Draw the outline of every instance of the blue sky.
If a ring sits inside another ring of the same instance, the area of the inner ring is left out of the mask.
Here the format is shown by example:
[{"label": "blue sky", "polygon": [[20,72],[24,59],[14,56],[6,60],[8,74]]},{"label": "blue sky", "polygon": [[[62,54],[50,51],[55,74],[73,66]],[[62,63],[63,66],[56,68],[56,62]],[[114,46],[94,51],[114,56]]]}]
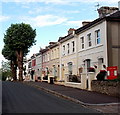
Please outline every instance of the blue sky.
[{"label": "blue sky", "polygon": [[[37,35],[35,39],[37,40],[36,45],[31,47],[30,52],[27,57],[29,57],[34,53],[38,53],[41,46],[43,49],[45,46],[49,44],[50,41],[57,41],[59,38],[60,37],[67,35],[67,32],[69,28],[74,28],[76,29],[82,26],[82,21],[91,21],[97,18],[98,18],[98,14],[96,10],[98,8],[94,6],[98,4],[99,1],[100,6],[113,6],[118,7],[118,1],[120,0],[109,0],[109,3],[108,0],[3,0],[0,4],[0,23],[2,26],[0,33],[0,50],[1,52],[4,45],[3,40],[4,34],[7,29],[11,24],[20,23],[22,22],[30,24],[35,30],[36,28]],[[4,59],[0,53],[0,61]]]}]

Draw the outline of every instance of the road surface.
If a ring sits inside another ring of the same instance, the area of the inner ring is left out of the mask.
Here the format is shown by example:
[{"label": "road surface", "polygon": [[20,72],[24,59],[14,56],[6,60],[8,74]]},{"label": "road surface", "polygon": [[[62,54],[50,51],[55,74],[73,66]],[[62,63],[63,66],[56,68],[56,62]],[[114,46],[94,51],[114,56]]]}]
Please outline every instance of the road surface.
[{"label": "road surface", "polygon": [[2,113],[98,113],[97,111],[84,107],[79,104],[74,103],[70,101],[60,98],[57,97],[51,94],[44,92],[40,90],[24,84],[17,82],[9,82],[7,81],[2,83]]},{"label": "road surface", "polygon": [[2,111],[2,83],[0,79],[0,115],[1,115]]}]

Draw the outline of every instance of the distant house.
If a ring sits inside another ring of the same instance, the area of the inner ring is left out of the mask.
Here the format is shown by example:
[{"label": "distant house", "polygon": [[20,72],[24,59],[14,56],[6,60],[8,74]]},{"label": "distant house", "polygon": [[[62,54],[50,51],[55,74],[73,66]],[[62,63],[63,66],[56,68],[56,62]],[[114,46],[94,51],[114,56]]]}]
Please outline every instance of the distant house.
[{"label": "distant house", "polygon": [[49,59],[50,57],[49,61],[50,59],[49,64],[49,75],[55,77],[57,81],[58,80],[60,79],[59,75],[60,77],[60,67],[59,54],[59,46],[58,42],[50,42],[49,45],[50,43],[49,48],[50,53],[49,57],[50,55]]},{"label": "distant house", "polygon": [[44,77],[46,81],[48,78],[49,62],[49,47],[48,49],[47,45],[45,49],[41,49],[40,52],[40,53],[42,57],[41,69],[42,71],[42,76],[41,76],[43,80],[43,76]]}]

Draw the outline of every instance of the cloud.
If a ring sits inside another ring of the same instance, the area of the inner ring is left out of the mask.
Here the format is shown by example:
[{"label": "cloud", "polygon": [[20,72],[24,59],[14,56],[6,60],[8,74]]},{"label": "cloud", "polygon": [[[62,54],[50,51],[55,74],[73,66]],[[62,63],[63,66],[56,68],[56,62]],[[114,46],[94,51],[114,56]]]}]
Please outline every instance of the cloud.
[{"label": "cloud", "polygon": [[67,21],[65,25],[73,26],[80,27],[82,26],[82,21]]},{"label": "cloud", "polygon": [[80,13],[80,11],[76,10],[65,10],[67,11],[63,10],[63,12],[61,9],[62,13],[68,14],[72,14],[70,13],[75,14]]},{"label": "cloud", "polygon": [[31,10],[31,9],[27,12],[30,14],[39,14],[45,12],[52,11],[52,13],[54,9],[52,7],[46,6],[38,6],[40,7],[36,7]]},{"label": "cloud", "polygon": [[82,27],[82,22],[85,21],[94,21],[90,19],[91,20],[82,20],[72,21],[68,21],[64,24],[66,25],[77,28]]},{"label": "cloud", "polygon": [[[48,4],[48,3],[61,4],[66,4],[77,3],[81,3],[79,2],[84,3],[88,3],[101,2],[107,2],[108,4],[108,0],[2,0],[2,2],[40,2]],[[118,0],[109,0],[109,3],[118,3]]]},{"label": "cloud", "polygon": [[33,18],[34,17],[22,17],[21,20],[23,22],[28,23],[34,26],[35,27],[39,27],[50,26],[64,23],[67,19],[67,18],[57,16],[51,15],[42,15],[38,16]]},{"label": "cloud", "polygon": [[1,14],[0,18],[0,22],[6,21],[11,18],[7,16],[2,16]]}]

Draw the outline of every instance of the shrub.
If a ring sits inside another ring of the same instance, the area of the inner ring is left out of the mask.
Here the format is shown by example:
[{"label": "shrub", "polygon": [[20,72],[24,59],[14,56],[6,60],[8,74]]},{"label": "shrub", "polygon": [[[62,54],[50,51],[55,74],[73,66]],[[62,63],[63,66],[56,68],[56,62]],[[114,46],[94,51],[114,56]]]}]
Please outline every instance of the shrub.
[{"label": "shrub", "polygon": [[48,75],[47,75],[43,77],[44,80],[48,80]]},{"label": "shrub", "polygon": [[69,75],[69,82],[77,82],[77,83],[81,81],[79,80],[77,75]]},{"label": "shrub", "polygon": [[105,77],[107,73],[105,70],[101,70],[97,75],[96,77],[98,81],[99,80],[100,81],[105,80]]},{"label": "shrub", "polygon": [[95,69],[92,67],[91,66],[88,70],[88,72],[95,72]]}]

